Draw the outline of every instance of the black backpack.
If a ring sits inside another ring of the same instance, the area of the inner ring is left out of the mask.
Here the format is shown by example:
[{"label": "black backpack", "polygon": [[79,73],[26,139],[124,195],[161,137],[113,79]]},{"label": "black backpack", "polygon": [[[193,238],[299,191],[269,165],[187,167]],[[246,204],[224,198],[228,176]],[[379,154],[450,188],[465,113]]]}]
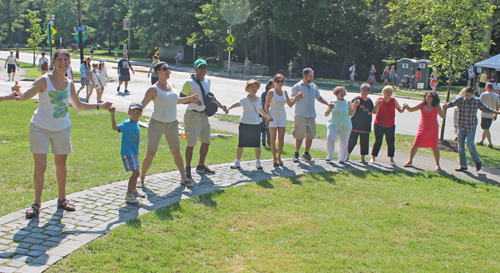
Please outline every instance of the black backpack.
[{"label": "black backpack", "polygon": [[205,94],[205,91],[199,79],[193,74],[191,76],[195,82],[199,85],[203,95],[203,100],[205,105],[205,109],[204,111],[208,117],[213,116],[217,111],[219,107],[219,104],[214,95],[210,92],[207,94]]}]

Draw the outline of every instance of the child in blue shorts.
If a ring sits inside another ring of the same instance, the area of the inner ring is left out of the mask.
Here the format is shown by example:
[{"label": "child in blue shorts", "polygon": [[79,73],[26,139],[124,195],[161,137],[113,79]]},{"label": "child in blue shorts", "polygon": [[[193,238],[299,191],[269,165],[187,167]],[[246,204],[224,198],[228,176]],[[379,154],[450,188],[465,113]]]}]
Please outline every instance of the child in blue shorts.
[{"label": "child in blue shorts", "polygon": [[140,136],[139,118],[142,114],[143,106],[141,103],[135,102],[130,104],[128,113],[130,117],[130,119],[124,121],[118,125],[116,124],[115,115],[116,108],[111,106],[110,112],[111,114],[112,128],[122,134],[121,153],[122,158],[126,171],[132,171],[132,175],[129,180],[127,193],[125,199],[126,203],[136,204],[140,202],[135,197],[146,197],[143,193],[138,192],[136,186],[137,180],[140,174],[139,169],[139,160],[138,160]]}]

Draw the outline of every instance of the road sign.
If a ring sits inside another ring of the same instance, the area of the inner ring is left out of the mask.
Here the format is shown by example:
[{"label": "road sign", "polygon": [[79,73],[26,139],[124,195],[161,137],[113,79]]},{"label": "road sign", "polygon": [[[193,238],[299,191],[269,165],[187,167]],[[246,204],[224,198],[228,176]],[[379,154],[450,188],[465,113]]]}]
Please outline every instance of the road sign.
[{"label": "road sign", "polygon": [[55,20],[55,15],[51,14],[47,14],[46,17],[47,20]]},{"label": "road sign", "polygon": [[[81,42],[79,40],[79,34],[76,34],[74,37],[74,38],[77,42]],[[83,32],[82,35],[83,42],[85,42],[87,38],[85,34]]]},{"label": "road sign", "polygon": [[233,47],[228,47],[227,50],[232,51],[233,51]]},{"label": "road sign", "polygon": [[229,45],[231,45],[235,42],[235,38],[230,34],[226,39],[226,41],[227,41]]},{"label": "road sign", "polygon": [[87,31],[87,27],[86,26],[78,27],[80,26],[75,26],[74,29],[76,31]]},{"label": "road sign", "polygon": [[51,26],[51,35],[54,36],[57,32],[55,28]]},{"label": "road sign", "polygon": [[196,43],[193,43],[193,47],[195,50],[196,46]]},{"label": "road sign", "polygon": [[128,30],[130,25],[130,20],[128,19],[123,19],[123,28],[121,29],[126,30]]}]

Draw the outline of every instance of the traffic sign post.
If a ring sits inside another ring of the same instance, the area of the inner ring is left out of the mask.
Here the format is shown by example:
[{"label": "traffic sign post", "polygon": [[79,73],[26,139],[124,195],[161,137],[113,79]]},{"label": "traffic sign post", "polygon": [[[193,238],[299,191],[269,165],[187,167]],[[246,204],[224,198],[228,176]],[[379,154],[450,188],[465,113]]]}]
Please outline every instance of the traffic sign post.
[{"label": "traffic sign post", "polygon": [[195,53],[196,51],[196,43],[193,43],[193,63],[195,63],[196,57]]},{"label": "traffic sign post", "polygon": [[74,29],[76,31],[87,31],[87,27],[85,26],[79,27],[81,26],[75,26]]},{"label": "traffic sign post", "polygon": [[230,74],[230,70],[231,56],[231,51],[234,49],[231,46],[235,41],[234,37],[231,34],[231,30],[232,26],[231,24],[228,28],[228,32],[229,36],[226,39],[229,45],[228,50],[228,66],[227,73]]}]

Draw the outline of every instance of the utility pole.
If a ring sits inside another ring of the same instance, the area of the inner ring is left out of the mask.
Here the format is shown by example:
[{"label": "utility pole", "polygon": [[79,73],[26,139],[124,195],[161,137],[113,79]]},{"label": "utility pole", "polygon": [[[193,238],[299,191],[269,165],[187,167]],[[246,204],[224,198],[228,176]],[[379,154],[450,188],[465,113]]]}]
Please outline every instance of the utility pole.
[{"label": "utility pole", "polygon": [[[80,57],[80,63],[82,63],[84,58],[83,49],[83,35],[82,31],[79,31],[79,39]],[[81,4],[81,0],[78,0],[78,13],[79,27],[82,27],[82,19]]]},{"label": "utility pole", "polygon": [[[131,0],[129,0],[129,17],[128,24],[129,22],[128,31],[128,47],[127,49],[130,53],[131,45],[131,21],[130,16],[131,4]],[[130,59],[130,54],[128,54],[128,58]]]}]

